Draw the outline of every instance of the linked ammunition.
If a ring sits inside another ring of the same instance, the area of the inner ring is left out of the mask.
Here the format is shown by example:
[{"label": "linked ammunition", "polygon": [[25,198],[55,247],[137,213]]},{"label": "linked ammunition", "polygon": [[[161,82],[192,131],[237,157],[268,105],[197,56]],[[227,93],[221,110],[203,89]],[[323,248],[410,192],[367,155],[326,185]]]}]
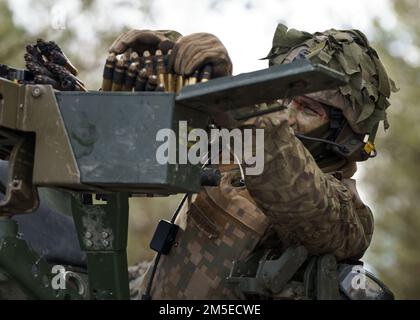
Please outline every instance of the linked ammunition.
[{"label": "linked ammunition", "polygon": [[172,49],[170,49],[164,57],[164,60],[167,72],[166,79],[167,77],[167,88],[166,88],[168,92],[175,92],[175,89],[176,85],[174,73],[170,66],[169,65],[170,56],[172,52]]},{"label": "linked ammunition", "polygon": [[113,75],[112,91],[121,91],[125,80],[125,75],[127,66],[126,63],[125,57],[121,55],[117,57],[117,60]]},{"label": "linked ammunition", "polygon": [[198,70],[196,70],[191,77],[188,78],[186,84],[184,85],[193,85],[197,83],[198,81],[199,74]]},{"label": "linked ammunition", "polygon": [[43,64],[45,60],[44,59],[41,54],[38,50],[34,45],[27,45],[26,48],[27,53],[28,53],[33,57],[34,61],[35,62],[39,64]]},{"label": "linked ammunition", "polygon": [[26,68],[32,73],[35,75],[43,75],[47,76],[51,78],[54,78],[54,75],[46,68],[42,65],[38,64],[35,62],[27,62],[26,64]]},{"label": "linked ammunition", "polygon": [[212,67],[211,65],[207,65],[203,68],[200,79],[201,78],[200,82],[206,82],[210,80],[212,75]]},{"label": "linked ammunition", "polygon": [[104,91],[111,91],[112,89],[112,85],[113,77],[116,61],[116,57],[115,53],[110,53],[107,58],[106,61],[104,68],[103,74],[102,89]]},{"label": "linked ammunition", "polygon": [[76,76],[78,75],[78,71],[65,56],[61,53],[57,51],[53,51],[52,53],[51,51],[51,60],[52,62],[63,66],[71,73],[75,76]]},{"label": "linked ammunition", "polygon": [[122,88],[122,91],[132,91],[135,84],[138,72],[138,70],[139,62],[132,62],[128,68],[127,71],[124,84]]},{"label": "linked ammunition", "polygon": [[54,41],[47,42],[42,39],[38,39],[36,46],[43,55],[50,61],[56,64],[63,66],[75,76],[78,76],[78,71],[72,64],[58,45]]},{"label": "linked ammunition", "polygon": [[158,83],[161,84],[166,88],[168,87],[167,83],[166,74],[167,73],[166,70],[165,64],[164,57],[161,50],[157,50],[155,54],[156,66],[156,70],[158,78]]},{"label": "linked ammunition", "polygon": [[148,82],[147,80],[145,91],[155,91],[157,87],[158,83],[158,77],[156,75],[152,75],[148,77]]},{"label": "linked ammunition", "polygon": [[61,88],[60,83],[59,83],[55,80],[47,76],[43,75],[36,75],[34,79],[35,83],[40,84],[52,85],[55,89],[59,89]]},{"label": "linked ammunition", "polygon": [[140,55],[135,51],[134,51],[130,54],[130,58],[129,58],[131,62],[133,62],[140,63],[141,59]]},{"label": "linked ammunition", "polygon": [[164,85],[160,83],[161,84],[158,84],[157,88],[156,86],[156,91],[163,92],[165,91],[165,86]]},{"label": "linked ammunition", "polygon": [[184,79],[182,75],[177,75],[175,76],[176,82],[176,93],[179,93],[182,89],[184,85]]},{"label": "linked ammunition", "polygon": [[140,70],[137,77],[135,85],[135,91],[145,91],[146,85],[148,79],[147,74],[147,70],[144,68]]},{"label": "linked ammunition", "polygon": [[153,59],[149,51],[145,50],[143,54],[143,58],[144,68],[146,69],[148,77],[154,74],[153,61]]},{"label": "linked ammunition", "polygon": [[74,80],[75,83],[81,87],[84,88],[84,83],[72,74],[63,66],[55,64],[51,62],[46,62],[45,65],[48,70],[59,78],[62,79],[66,77],[68,77]]}]

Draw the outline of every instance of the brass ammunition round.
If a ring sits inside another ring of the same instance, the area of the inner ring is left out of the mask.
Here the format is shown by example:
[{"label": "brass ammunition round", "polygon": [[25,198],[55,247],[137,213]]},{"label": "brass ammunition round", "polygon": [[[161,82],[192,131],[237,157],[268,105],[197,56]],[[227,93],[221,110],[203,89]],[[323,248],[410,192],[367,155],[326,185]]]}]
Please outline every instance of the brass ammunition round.
[{"label": "brass ammunition round", "polygon": [[132,91],[132,90],[135,85],[136,80],[138,71],[138,62],[133,62],[129,67],[126,74],[125,81],[123,86],[122,91]]},{"label": "brass ammunition round", "polygon": [[183,76],[179,75],[177,75],[176,78],[176,92],[179,93],[182,89],[184,85],[184,80]]},{"label": "brass ammunition round", "polygon": [[140,55],[135,51],[133,51],[130,56],[130,60],[133,62],[138,62],[139,64],[140,60]]},{"label": "brass ammunition round", "polygon": [[163,84],[166,89],[168,86],[167,82],[167,78],[165,76],[166,72],[164,57],[161,50],[156,50],[155,61],[156,59],[156,71],[158,76],[159,84]]},{"label": "brass ammunition round", "polygon": [[26,51],[32,56],[35,61],[35,62],[42,63],[44,62],[44,60],[41,54],[34,45],[27,45],[26,47]]},{"label": "brass ammunition round", "polygon": [[147,79],[148,79],[147,74],[147,72],[145,68],[144,68],[140,70],[137,77],[135,85],[135,91],[145,91]]},{"label": "brass ammunition round", "polygon": [[68,59],[61,53],[57,51],[54,51],[50,52],[50,58],[53,63],[63,66],[71,73],[76,76],[78,75],[78,71],[76,67],[74,67]]},{"label": "brass ammunition round", "polygon": [[169,73],[166,75],[167,79],[167,85],[168,83],[167,90],[169,92],[174,92],[175,84],[175,78],[173,74]]},{"label": "brass ammunition round", "polygon": [[147,70],[144,68],[140,70],[138,77],[139,77],[143,79],[147,80],[148,76],[147,75]]},{"label": "brass ammunition round", "polygon": [[156,91],[163,92],[165,91],[165,88],[163,84],[162,83],[160,84],[156,87]]},{"label": "brass ammunition round", "polygon": [[150,75],[148,82],[154,85],[157,85],[158,81],[158,79],[156,75],[152,75],[151,77]]},{"label": "brass ammunition round", "polygon": [[112,53],[108,55],[104,68],[103,75],[102,87],[101,87],[103,91],[111,91],[112,89],[112,82],[116,61],[116,57],[115,53]]},{"label": "brass ammunition round", "polygon": [[155,91],[156,88],[158,84],[158,79],[156,75],[151,75],[148,79],[147,84],[146,82],[146,87],[145,91]]},{"label": "brass ammunition round", "polygon": [[187,79],[188,83],[185,85],[193,85],[197,83],[199,74],[198,70],[196,70],[193,75],[189,78]]},{"label": "brass ammunition round", "polygon": [[210,80],[211,78],[212,70],[212,66],[208,65],[206,65],[203,69],[201,74],[201,78],[200,82],[206,82]]},{"label": "brass ammunition round", "polygon": [[147,71],[147,75],[150,76],[154,74],[153,65],[153,58],[150,53],[151,52],[147,51],[148,50],[144,51],[143,56],[144,66]]},{"label": "brass ammunition round", "polygon": [[125,59],[121,56],[119,56],[116,65],[113,75],[113,78],[112,91],[121,91],[122,87],[123,84],[125,79],[126,63]]}]

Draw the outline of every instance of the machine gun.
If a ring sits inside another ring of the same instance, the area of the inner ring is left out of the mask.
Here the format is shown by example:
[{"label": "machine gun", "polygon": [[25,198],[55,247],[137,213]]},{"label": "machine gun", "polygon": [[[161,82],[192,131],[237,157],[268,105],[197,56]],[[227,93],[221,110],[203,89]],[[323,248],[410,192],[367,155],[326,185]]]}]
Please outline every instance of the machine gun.
[{"label": "machine gun", "polygon": [[[156,151],[159,145],[156,139],[157,132],[164,127],[178,133],[179,121],[186,121],[191,128],[206,128],[210,116],[219,115],[254,104],[334,88],[346,83],[344,76],[336,71],[304,61],[298,61],[293,63],[231,77],[219,78],[183,88],[179,94],[162,92],[63,92],[54,90],[50,85],[26,84],[24,76],[13,80],[13,73],[2,73],[0,79],[0,158],[9,161],[9,171],[4,200],[0,204],[0,269],[17,281],[31,297],[43,299],[125,299],[129,298],[126,251],[128,222],[128,198],[137,195],[168,195],[182,193],[198,193],[201,188],[201,165],[159,164],[156,160]],[[10,217],[20,214],[33,212],[39,206],[38,187],[61,189],[71,193],[71,206],[81,248],[87,253],[88,281],[76,276],[72,278],[76,284],[59,291],[52,286],[51,266],[44,258],[37,255],[19,235],[17,223]],[[101,204],[94,204],[94,198],[104,200]]]}]

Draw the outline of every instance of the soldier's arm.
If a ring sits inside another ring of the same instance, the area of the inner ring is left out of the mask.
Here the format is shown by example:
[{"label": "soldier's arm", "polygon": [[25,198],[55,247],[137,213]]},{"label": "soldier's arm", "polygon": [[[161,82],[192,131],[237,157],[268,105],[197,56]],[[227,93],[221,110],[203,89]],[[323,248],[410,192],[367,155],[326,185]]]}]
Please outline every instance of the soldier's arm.
[{"label": "soldier's arm", "polygon": [[[287,122],[276,119],[274,114],[256,118],[246,123],[254,128],[263,128],[265,132],[265,144],[255,151],[264,153],[264,169],[261,175],[246,175],[246,186],[258,205],[270,219],[281,239],[287,244],[299,243],[305,246],[311,254],[334,253],[338,259],[353,258],[360,258],[369,245],[373,226],[370,210],[360,202],[356,204],[354,200],[355,195],[343,183],[332,176],[322,172],[309,152],[296,137]],[[365,216],[358,216],[361,208]]]}]

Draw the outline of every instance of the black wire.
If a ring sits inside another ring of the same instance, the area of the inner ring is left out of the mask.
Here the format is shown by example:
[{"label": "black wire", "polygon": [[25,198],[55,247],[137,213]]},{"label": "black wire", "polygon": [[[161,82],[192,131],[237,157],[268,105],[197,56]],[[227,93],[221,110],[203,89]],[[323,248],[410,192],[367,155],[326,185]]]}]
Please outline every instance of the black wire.
[{"label": "black wire", "polygon": [[341,144],[335,143],[335,142],[320,138],[310,137],[300,134],[295,134],[296,137],[300,139],[308,140],[313,141],[320,142],[332,145],[338,147],[340,150],[341,151],[345,153],[348,153],[349,151],[347,147]]},{"label": "black wire", "polygon": [[[161,257],[161,253],[159,251],[155,257],[155,258],[151,275],[149,279],[148,285],[145,292],[142,296],[142,300],[151,300],[152,298],[150,293],[152,288],[154,278],[157,268],[159,262]],[[172,217],[170,221],[173,225],[179,213],[185,202],[190,195],[190,193],[186,193],[179,204]],[[211,161],[211,157],[208,153],[208,158],[201,168],[203,168],[208,165]]]},{"label": "black wire", "polygon": [[[160,260],[161,254],[162,253],[158,252],[155,258],[151,275],[149,279],[148,285],[146,290],[142,297],[142,300],[151,300],[151,296],[150,294],[152,287],[154,278],[157,268],[158,264]],[[172,225],[175,221],[183,205],[190,194],[188,193],[186,194],[185,194],[174,213],[171,219],[171,220]]]}]

